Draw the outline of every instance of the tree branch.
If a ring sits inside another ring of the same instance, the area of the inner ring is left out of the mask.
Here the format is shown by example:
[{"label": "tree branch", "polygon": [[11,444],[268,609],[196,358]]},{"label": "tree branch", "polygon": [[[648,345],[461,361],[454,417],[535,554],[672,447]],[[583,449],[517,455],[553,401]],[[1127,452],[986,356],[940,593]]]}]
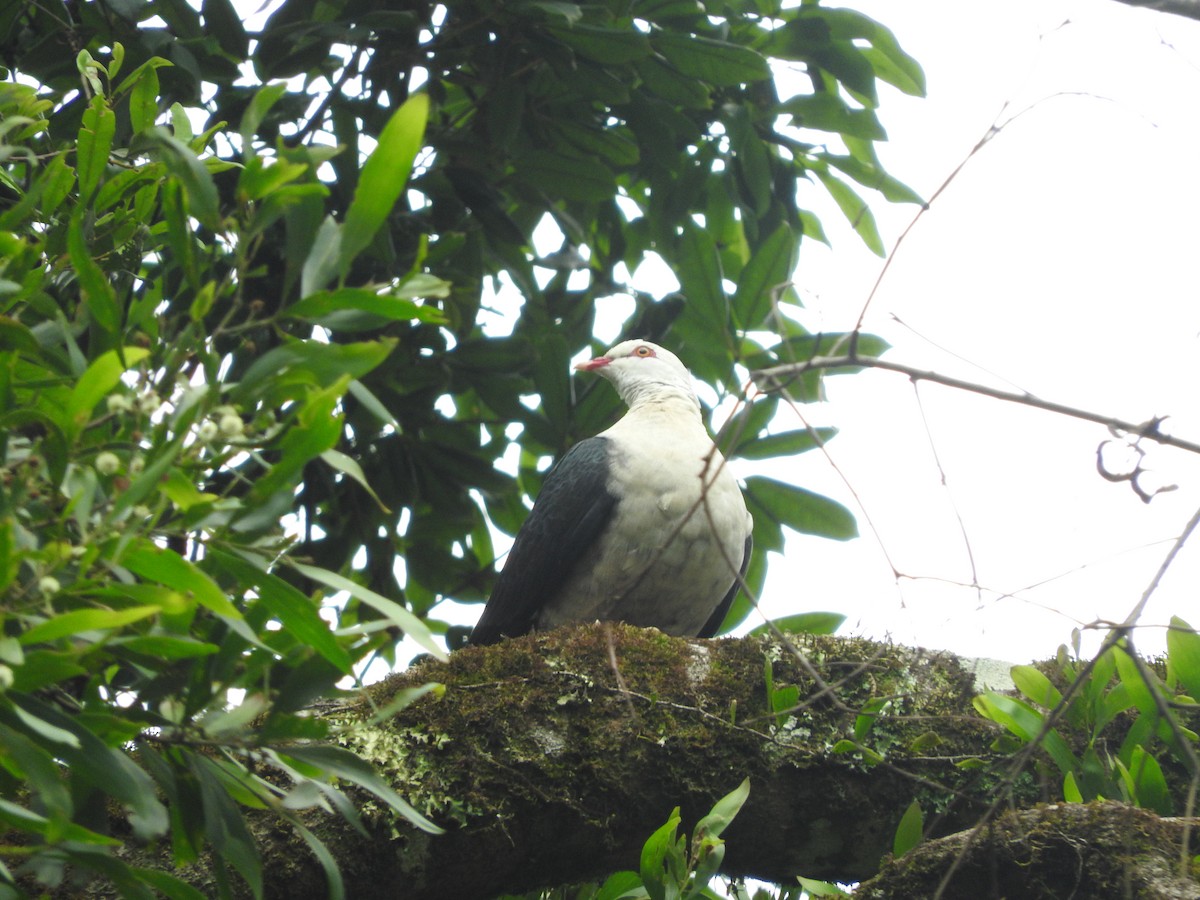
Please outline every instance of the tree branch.
[{"label": "tree branch", "polygon": [[1149,9],[1160,12],[1178,15],[1184,17],[1200,20],[1200,0],[1119,0],[1127,5]]},{"label": "tree branch", "polygon": [[1137,423],[1052,401],[1044,400],[1026,392],[1003,390],[894,362],[871,357],[841,356],[837,357],[815,357],[806,361],[767,368],[754,373],[755,382],[761,390],[772,391],[784,388],[793,380],[812,370],[874,368],[903,374],[914,382],[927,381],[1001,400],[1015,403],[1103,425],[1113,433],[1121,432],[1200,455],[1200,444],[1162,432],[1160,427],[1165,418],[1153,417],[1141,423]]}]

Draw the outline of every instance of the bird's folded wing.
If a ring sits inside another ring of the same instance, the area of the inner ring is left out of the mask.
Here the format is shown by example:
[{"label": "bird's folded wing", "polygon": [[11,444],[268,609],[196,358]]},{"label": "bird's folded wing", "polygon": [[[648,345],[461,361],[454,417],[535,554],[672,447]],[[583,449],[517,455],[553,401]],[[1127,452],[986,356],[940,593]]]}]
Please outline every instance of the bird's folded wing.
[{"label": "bird's folded wing", "polygon": [[503,636],[516,636],[532,630],[538,612],[561,588],[576,563],[597,540],[610,520],[617,501],[610,491],[608,439],[594,436],[573,446],[549,472],[533,510],[520,529],[483,614],[471,635],[471,642],[477,644],[495,643]]},{"label": "bird's folded wing", "polygon": [[744,546],[744,551],[737,578],[696,637],[705,638],[714,638],[731,606],[733,601],[741,587],[751,558],[753,546],[753,535],[747,535]]}]

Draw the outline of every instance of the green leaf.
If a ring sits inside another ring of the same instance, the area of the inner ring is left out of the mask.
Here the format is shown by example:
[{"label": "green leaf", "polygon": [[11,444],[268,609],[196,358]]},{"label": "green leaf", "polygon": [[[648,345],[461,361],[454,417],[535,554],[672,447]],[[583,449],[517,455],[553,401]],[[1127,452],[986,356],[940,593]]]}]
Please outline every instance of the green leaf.
[{"label": "green leaf", "polygon": [[77,157],[77,170],[81,200],[85,202],[91,199],[107,167],[116,127],[116,116],[108,107],[103,96],[95,95],[84,113],[76,147]]},{"label": "green leaf", "polygon": [[[266,475],[256,481],[252,490],[252,500],[265,501],[278,491],[290,492],[308,462],[332,448],[342,434],[342,416],[336,413],[336,409],[349,383],[349,376],[345,375],[328,388],[311,392],[298,411],[292,425],[285,430],[279,443],[280,457],[270,468]],[[259,527],[261,523],[253,502],[247,508],[251,516],[244,516],[239,520],[244,528]]]},{"label": "green leaf", "polygon": [[630,871],[622,871],[609,876],[590,900],[621,900],[628,897],[637,897],[645,894],[641,877],[638,873]]},{"label": "green leaf", "polygon": [[584,57],[605,65],[620,66],[649,56],[651,52],[651,43],[646,35],[632,29],[618,29],[587,25],[578,25],[571,27],[547,25],[545,31]]},{"label": "green leaf", "polygon": [[325,288],[339,272],[342,238],[342,227],[331,216],[323,218],[305,258],[301,272],[301,294],[307,297]]},{"label": "green leaf", "polygon": [[1029,665],[1018,665],[1011,668],[1010,673],[1017,688],[1027,698],[1034,703],[1048,710],[1055,708],[1062,699],[1062,695],[1041,671]]},{"label": "green leaf", "polygon": [[1187,694],[1195,700],[1200,701],[1200,635],[1182,618],[1173,615],[1166,637],[1168,671],[1183,687]]},{"label": "green leaf", "polygon": [[256,640],[242,620],[242,615],[213,580],[195,565],[172,550],[159,547],[142,538],[136,538],[126,548],[116,562],[143,578],[162,584],[196,600],[199,604],[219,615],[251,642]]},{"label": "green leaf", "polygon": [[698,822],[695,831],[696,836],[703,835],[714,838],[720,836],[731,823],[741,809],[750,794],[750,780],[747,776],[739,786],[716,802],[709,813]]},{"label": "green leaf", "polygon": [[[1032,741],[1042,732],[1044,721],[1043,714],[1019,700],[993,692],[987,692],[974,698],[973,704],[980,714],[1002,725],[1024,741]],[[1051,757],[1062,773],[1079,769],[1079,762],[1056,730],[1050,729],[1042,739],[1042,747]]]},{"label": "green leaf", "polygon": [[795,97],[782,104],[780,109],[791,115],[794,125],[799,128],[806,128],[852,136],[871,141],[886,141],[886,134],[873,109],[852,108],[839,96],[826,92],[821,92],[808,95]]},{"label": "green leaf", "polygon": [[776,619],[770,623],[761,625],[750,631],[748,635],[765,635],[774,634],[776,629],[786,634],[833,634],[845,621],[846,615],[829,612],[807,612]]},{"label": "green leaf", "polygon": [[70,743],[58,743],[56,753],[70,766],[72,776],[105,792],[123,804],[129,813],[129,821],[138,837],[144,841],[163,835],[168,827],[167,811],[158,800],[155,785],[148,775],[130,759],[123,750],[107,746],[78,719],[67,716],[32,697],[9,694],[15,709],[71,736]]},{"label": "green leaf", "polygon": [[144,72],[134,84],[129,99],[129,107],[131,123],[134,133],[154,127],[159,111],[158,100],[161,90],[156,67],[147,67]]},{"label": "green leaf", "polygon": [[737,288],[732,300],[732,307],[740,322],[740,327],[745,330],[758,328],[777,306],[773,301],[779,299],[779,292],[790,284],[797,262],[799,239],[787,225],[780,225],[758,247],[739,275]]},{"label": "green leaf", "polygon": [[1135,746],[1132,751],[1130,763],[1123,775],[1129,785],[1131,797],[1139,807],[1152,810],[1160,815],[1169,816],[1174,813],[1171,795],[1159,762],[1142,746]]},{"label": "green leaf", "polygon": [[640,859],[640,873],[643,884],[652,900],[665,900],[667,894],[664,884],[664,863],[672,852],[677,852],[676,835],[681,820],[678,806],[672,812],[666,823],[656,830],[644,843]]},{"label": "green leaf", "polygon": [[9,800],[0,798],[0,821],[20,830],[37,834],[45,838],[102,846],[119,847],[122,842],[109,836],[97,833],[79,825],[69,822],[54,821],[38,813],[28,810]]},{"label": "green leaf", "polygon": [[396,345],[396,338],[382,340],[341,344],[331,344],[319,341],[293,341],[274,348],[257,359],[246,371],[231,397],[232,402],[245,405],[270,392],[273,387],[279,385],[285,375],[293,375],[323,388],[331,387],[344,377],[359,378],[372,370],[385,360]]},{"label": "green leaf", "polygon": [[328,449],[320,454],[320,458],[334,469],[348,476],[362,487],[371,497],[385,514],[390,514],[391,510],[385,505],[370,485],[362,468],[354,458],[334,449]]},{"label": "green leaf", "polygon": [[667,30],[654,31],[651,45],[682,74],[717,86],[727,86],[768,79],[771,74],[767,60],[757,52],[745,46]]},{"label": "green leaf", "polygon": [[835,39],[853,41],[869,41],[872,47],[864,49],[863,54],[871,63],[877,76],[906,93],[916,96],[923,96],[925,88],[924,74],[919,64],[901,48],[893,33],[889,29],[865,15],[850,9],[812,6],[813,10],[830,26],[830,33]]},{"label": "green leaf", "polygon": [[827,428],[802,429],[754,438],[736,447],[731,456],[744,459],[757,460],[796,455],[826,444],[838,433],[836,428]]},{"label": "green leaf", "polygon": [[239,130],[242,141],[243,153],[248,154],[253,144],[253,140],[263,120],[270,109],[286,92],[287,86],[284,81],[265,85],[255,92],[243,115],[240,125]]},{"label": "green leaf", "polygon": [[518,176],[530,186],[551,196],[571,200],[600,202],[610,199],[617,190],[616,175],[597,158],[582,159],[543,149],[535,149],[526,152],[514,160]]},{"label": "green leaf", "polygon": [[353,661],[331,630],[329,625],[319,614],[319,604],[293,586],[267,571],[261,566],[233,554],[210,548],[208,552],[213,564],[227,572],[243,587],[253,586],[264,604],[283,627],[286,632],[300,644],[311,647],[342,673],[350,673]]},{"label": "green leaf", "polygon": [[25,645],[49,641],[90,631],[109,630],[120,628],[126,625],[157,614],[163,610],[161,606],[137,606],[118,610],[106,609],[83,609],[57,614],[41,624],[30,629],[19,636],[20,642]]},{"label": "green leaf", "polygon": [[95,261],[83,233],[83,206],[71,218],[68,228],[67,241],[69,257],[79,281],[86,306],[96,323],[107,332],[116,333],[121,325],[121,311],[118,306],[116,296],[105,272]]},{"label": "green leaf", "polygon": [[217,188],[208,169],[188,144],[176,138],[159,126],[143,132],[143,137],[157,152],[157,156],[181,185],[186,196],[188,211],[205,226],[216,232],[222,231]]},{"label": "green leaf", "polygon": [[255,842],[236,803],[231,798],[226,786],[227,778],[214,761],[198,754],[188,753],[188,765],[197,783],[204,813],[203,819],[206,836],[223,862],[231,865],[244,879],[255,897],[261,900],[263,888],[262,879],[262,862]]},{"label": "green leaf", "polygon": [[379,136],[377,145],[363,166],[343,227],[339,252],[339,267],[343,278],[355,257],[367,247],[392,210],[407,184],[416,156],[422,145],[429,108],[428,94],[419,93],[410,97],[391,117]]},{"label": "green leaf", "polygon": [[852,227],[870,250],[881,257],[885,255],[885,249],[873,215],[865,201],[848,185],[825,170],[814,168],[812,170],[832,197]]},{"label": "green leaf", "polygon": [[[338,330],[354,330],[354,320],[333,318],[335,313],[356,312],[369,314],[360,327],[379,327],[380,320],[441,322],[444,318],[440,311],[432,307],[420,305],[410,299],[392,294],[381,294],[367,288],[340,288],[335,290],[317,292],[292,305],[284,313],[287,317],[308,319]],[[450,284],[435,278],[437,284],[429,283],[429,293],[422,296],[447,296]]]},{"label": "green leaf", "polygon": [[787,526],[801,533],[813,534],[838,540],[848,540],[858,535],[854,517],[845,507],[835,501],[802,488],[761,476],[746,479],[746,499],[755,520],[761,515],[767,521]]},{"label": "green leaf", "polygon": [[286,755],[321,769],[325,773],[351,782],[369,791],[416,827],[431,834],[443,834],[444,830],[421,814],[391,788],[369,763],[342,747],[328,746],[289,747]]},{"label": "green leaf", "polygon": [[100,355],[89,365],[73,388],[66,407],[66,421],[63,429],[69,440],[73,441],[88,423],[95,407],[116,387],[125,371],[147,357],[150,350],[138,347],[124,347],[121,351],[111,350]]},{"label": "green leaf", "polygon": [[337,591],[345,591],[380,613],[439,660],[446,661],[448,657],[444,649],[438,644],[426,625],[411,612],[395,602],[361,585],[333,572],[287,560],[295,568],[304,575]]},{"label": "green leaf", "polygon": [[923,841],[923,814],[919,803],[915,799],[905,811],[899,823],[894,837],[892,854],[894,858],[901,858]]},{"label": "green leaf", "polygon": [[707,326],[715,329],[721,334],[728,326],[728,301],[723,287],[720,260],[714,240],[708,232],[691,221],[685,223],[680,241],[676,270],[687,305],[687,314],[696,316]]}]

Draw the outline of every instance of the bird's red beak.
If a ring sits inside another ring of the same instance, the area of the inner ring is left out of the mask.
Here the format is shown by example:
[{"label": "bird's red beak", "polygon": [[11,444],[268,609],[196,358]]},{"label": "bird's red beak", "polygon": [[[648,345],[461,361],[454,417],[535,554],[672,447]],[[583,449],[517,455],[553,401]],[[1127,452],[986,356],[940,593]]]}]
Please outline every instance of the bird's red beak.
[{"label": "bird's red beak", "polygon": [[576,370],[583,371],[591,371],[609,365],[612,361],[610,357],[605,356],[601,356],[582,362],[575,364]]}]

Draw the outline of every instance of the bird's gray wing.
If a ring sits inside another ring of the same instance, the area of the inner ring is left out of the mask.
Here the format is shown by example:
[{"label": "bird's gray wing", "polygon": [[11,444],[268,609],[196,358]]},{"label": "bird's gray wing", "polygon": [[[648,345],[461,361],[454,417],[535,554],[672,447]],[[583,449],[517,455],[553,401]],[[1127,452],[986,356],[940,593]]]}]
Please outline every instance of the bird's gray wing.
[{"label": "bird's gray wing", "polygon": [[738,576],[729,590],[700,631],[697,636],[701,638],[710,638],[715,636],[730,608],[734,599],[741,587],[751,558],[753,543],[752,535],[747,535],[744,547],[744,553]]},{"label": "bird's gray wing", "polygon": [[574,565],[596,541],[611,518],[617,499],[610,491],[608,439],[593,436],[572,447],[550,471],[527,519],[520,529],[486,607],[470,638],[472,644],[493,644],[503,636],[517,636],[530,631],[543,604],[550,600],[566,580]]}]

